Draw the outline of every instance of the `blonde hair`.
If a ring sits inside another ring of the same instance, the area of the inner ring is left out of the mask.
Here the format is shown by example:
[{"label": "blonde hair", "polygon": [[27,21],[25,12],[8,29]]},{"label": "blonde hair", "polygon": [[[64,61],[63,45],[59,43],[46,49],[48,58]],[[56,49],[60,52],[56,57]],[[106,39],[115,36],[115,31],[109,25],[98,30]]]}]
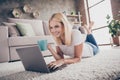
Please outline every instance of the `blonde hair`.
[{"label": "blonde hair", "polygon": [[[65,41],[65,45],[70,45],[71,43],[71,34],[72,26],[69,22],[66,16],[67,15],[65,15],[62,13],[54,13],[51,17],[49,21],[49,23],[50,25],[50,22],[52,19],[56,19],[56,21],[63,23],[64,28],[65,32],[64,30]],[[56,42],[58,45],[62,44],[61,40],[59,40],[61,39],[54,36],[52,37],[54,37]],[[49,29],[50,31],[50,26],[49,24]]]}]

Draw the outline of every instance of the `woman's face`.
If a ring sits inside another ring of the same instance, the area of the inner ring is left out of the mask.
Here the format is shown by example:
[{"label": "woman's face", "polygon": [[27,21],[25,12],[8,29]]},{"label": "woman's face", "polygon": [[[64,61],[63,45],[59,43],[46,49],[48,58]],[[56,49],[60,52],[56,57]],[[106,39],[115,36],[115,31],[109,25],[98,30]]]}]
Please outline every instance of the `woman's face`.
[{"label": "woman's face", "polygon": [[58,37],[62,37],[64,33],[64,28],[63,24],[59,22],[54,19],[52,19],[49,24],[50,25],[49,29],[50,27],[50,32],[51,32],[53,36]]}]

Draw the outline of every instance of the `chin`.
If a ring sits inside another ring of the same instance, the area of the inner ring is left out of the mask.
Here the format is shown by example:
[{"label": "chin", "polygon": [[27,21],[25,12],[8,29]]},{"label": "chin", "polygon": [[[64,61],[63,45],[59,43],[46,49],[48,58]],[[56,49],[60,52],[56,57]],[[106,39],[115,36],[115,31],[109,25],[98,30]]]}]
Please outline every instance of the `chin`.
[{"label": "chin", "polygon": [[60,37],[60,35],[53,35],[56,37]]},{"label": "chin", "polygon": [[60,34],[51,34],[56,37],[60,37]]},{"label": "chin", "polygon": [[58,38],[59,36],[60,38],[59,34],[58,36],[54,36]]}]

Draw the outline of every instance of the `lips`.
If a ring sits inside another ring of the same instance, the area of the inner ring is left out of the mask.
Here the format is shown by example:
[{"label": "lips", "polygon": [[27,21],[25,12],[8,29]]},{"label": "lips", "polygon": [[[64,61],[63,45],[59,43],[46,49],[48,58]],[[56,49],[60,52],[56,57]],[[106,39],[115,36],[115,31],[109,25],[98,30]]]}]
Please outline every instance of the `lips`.
[{"label": "lips", "polygon": [[54,36],[59,37],[60,33],[58,32],[53,33]]}]

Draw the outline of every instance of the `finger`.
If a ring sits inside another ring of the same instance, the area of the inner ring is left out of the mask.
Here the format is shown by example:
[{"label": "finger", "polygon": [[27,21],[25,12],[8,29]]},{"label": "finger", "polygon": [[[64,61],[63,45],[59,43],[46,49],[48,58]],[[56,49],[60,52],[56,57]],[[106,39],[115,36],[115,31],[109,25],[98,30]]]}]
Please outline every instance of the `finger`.
[{"label": "finger", "polygon": [[54,70],[55,65],[53,66],[52,66],[48,69],[53,70]]},{"label": "finger", "polygon": [[47,65],[48,67],[49,68],[54,64],[51,63]]},{"label": "finger", "polygon": [[52,63],[48,65],[48,68],[52,69],[52,68],[56,65]]},{"label": "finger", "polygon": [[60,67],[54,66],[53,69],[54,70],[58,69]]},{"label": "finger", "polygon": [[47,65],[49,67],[53,65],[54,63],[54,61],[53,61]]},{"label": "finger", "polygon": [[52,64],[50,67],[52,69],[57,65]]}]

